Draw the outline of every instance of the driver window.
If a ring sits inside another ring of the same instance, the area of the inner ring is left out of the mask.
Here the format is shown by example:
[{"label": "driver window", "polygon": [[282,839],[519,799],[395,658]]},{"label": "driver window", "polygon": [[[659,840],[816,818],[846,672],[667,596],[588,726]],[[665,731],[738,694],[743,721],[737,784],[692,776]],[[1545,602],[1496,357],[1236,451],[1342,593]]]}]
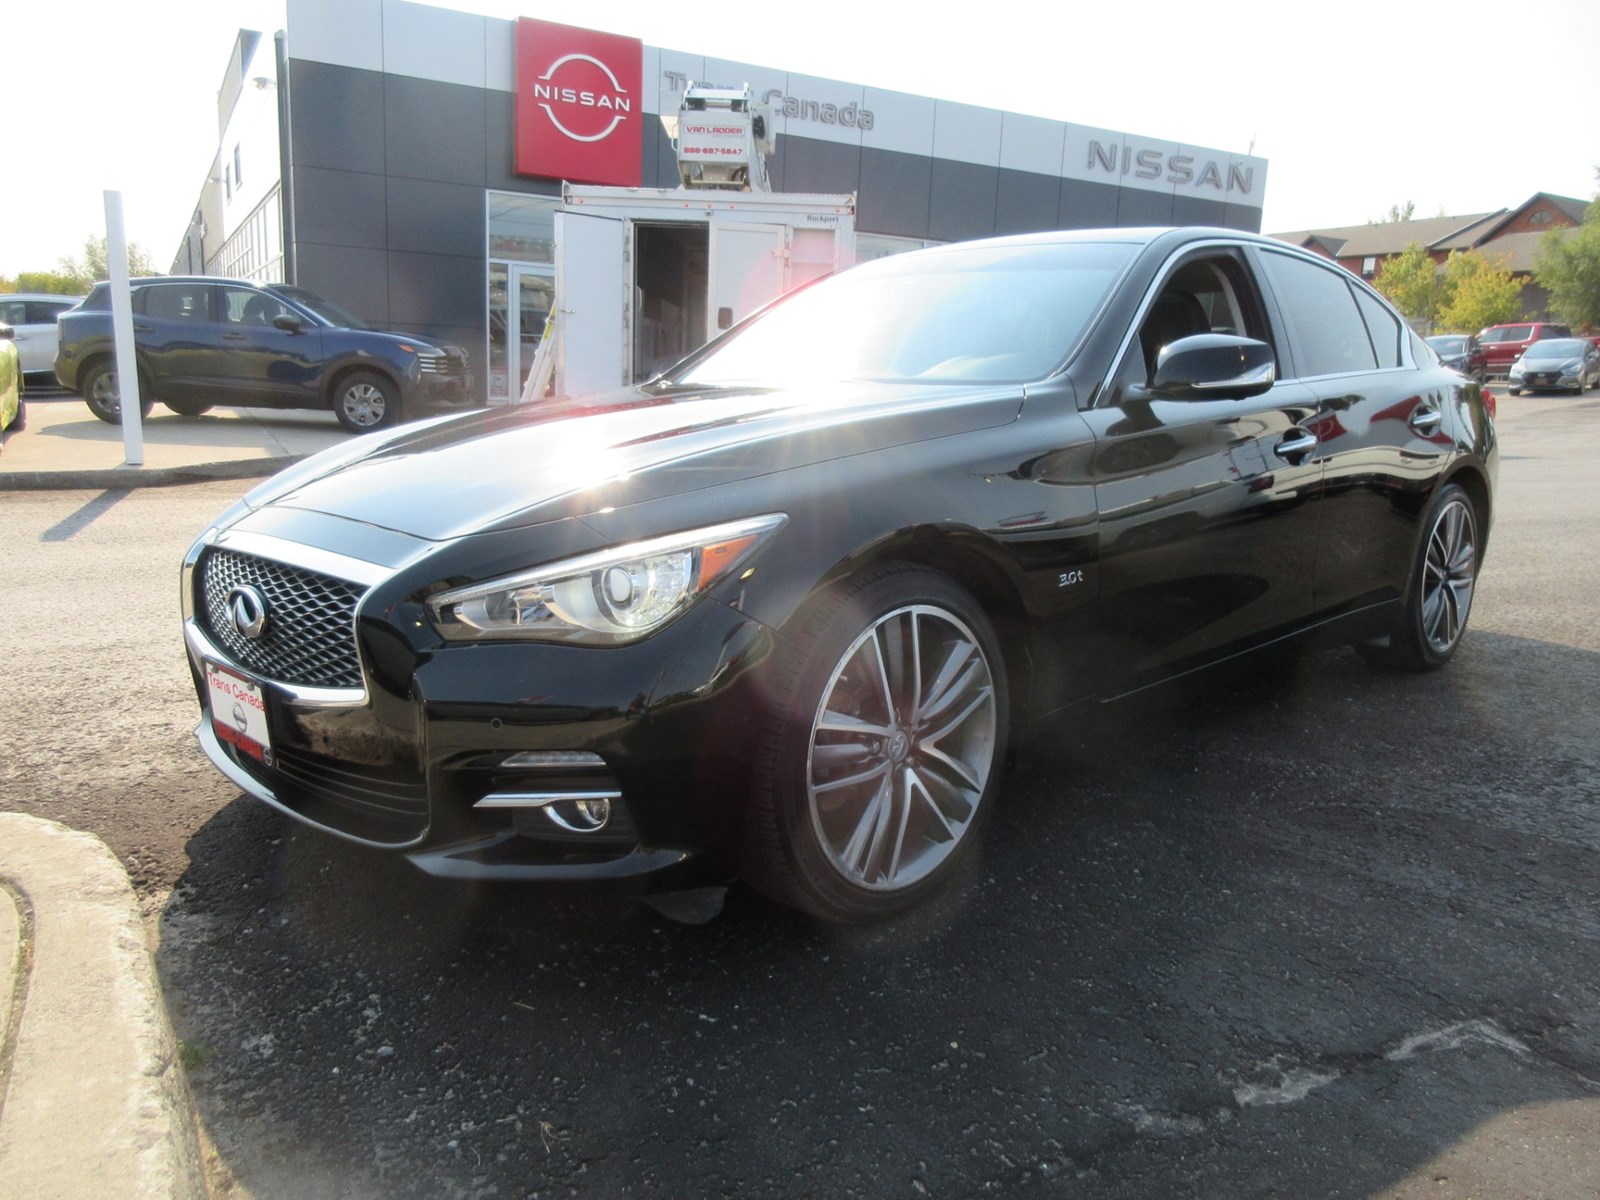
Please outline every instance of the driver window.
[{"label": "driver window", "polygon": [[276,318],[283,315],[295,315],[284,303],[266,294],[245,288],[223,287],[224,319],[227,323],[262,327],[271,325]]}]

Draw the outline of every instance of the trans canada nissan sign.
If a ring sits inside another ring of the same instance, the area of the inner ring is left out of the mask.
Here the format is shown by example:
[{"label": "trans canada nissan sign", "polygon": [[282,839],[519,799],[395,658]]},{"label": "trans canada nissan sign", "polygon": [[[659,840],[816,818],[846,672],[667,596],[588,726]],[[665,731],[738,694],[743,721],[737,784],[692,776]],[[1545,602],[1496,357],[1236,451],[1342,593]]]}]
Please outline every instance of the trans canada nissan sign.
[{"label": "trans canada nissan sign", "polygon": [[602,185],[639,186],[641,182],[643,49],[641,40],[522,17],[516,29],[516,173]]}]

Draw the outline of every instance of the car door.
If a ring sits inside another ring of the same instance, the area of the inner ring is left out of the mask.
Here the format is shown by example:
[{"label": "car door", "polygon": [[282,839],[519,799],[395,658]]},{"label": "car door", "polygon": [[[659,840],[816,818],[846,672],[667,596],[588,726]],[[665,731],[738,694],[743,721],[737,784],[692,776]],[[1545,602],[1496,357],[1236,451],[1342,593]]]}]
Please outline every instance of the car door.
[{"label": "car door", "polygon": [[[218,402],[270,406],[316,403],[322,358],[322,331],[284,301],[261,289],[224,283],[218,287],[221,351]],[[280,318],[291,318],[295,327],[285,329],[274,323]]]},{"label": "car door", "polygon": [[214,400],[221,359],[220,327],[215,319],[214,285],[198,280],[174,280],[140,285],[133,297],[133,325],[140,362],[147,375],[156,399],[182,401]]},{"label": "car door", "polygon": [[1299,383],[1279,381],[1263,395],[1246,399],[1167,400],[1150,398],[1147,385],[1161,347],[1187,335],[1220,331],[1270,342],[1273,335],[1252,271],[1238,248],[1215,243],[1172,262],[1156,281],[1099,401],[1084,414],[1097,438],[1092,469],[1100,518],[1100,571],[1103,627],[1108,636],[1105,678],[1112,690],[1133,688],[1267,639],[1303,619],[1311,604],[1311,575],[1317,539],[1317,493],[1322,473],[1305,422],[1315,414],[1314,395]]},{"label": "car door", "polygon": [[1422,372],[1413,356],[1408,331],[1392,309],[1345,270],[1296,255],[1264,249],[1257,252],[1273,295],[1294,376],[1317,397],[1318,414],[1308,423],[1319,439],[1317,455],[1323,466],[1322,512],[1315,568],[1314,608],[1327,614],[1399,595],[1409,571],[1418,521],[1441,469],[1440,459],[1454,453],[1454,442],[1442,428],[1453,377],[1441,371]]}]

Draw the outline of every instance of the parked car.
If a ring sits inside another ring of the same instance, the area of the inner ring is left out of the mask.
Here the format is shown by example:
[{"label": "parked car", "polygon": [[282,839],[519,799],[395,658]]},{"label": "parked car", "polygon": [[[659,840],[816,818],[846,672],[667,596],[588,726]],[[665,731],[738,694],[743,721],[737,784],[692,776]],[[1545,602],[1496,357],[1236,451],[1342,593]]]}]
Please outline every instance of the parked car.
[{"label": "parked car", "polygon": [[57,320],[60,314],[77,305],[84,297],[39,293],[0,294],[0,320],[14,329],[13,339],[19,352],[22,370],[26,379],[36,385],[53,383],[53,369],[57,347]]},{"label": "parked car", "polygon": [[280,473],[226,512],[193,544],[182,566],[183,630],[202,715],[197,738],[231,782],[298,820],[456,878],[589,882],[668,891],[744,877],[780,900],[827,919],[862,922],[904,910],[949,881],[995,808],[1009,746],[1099,704],[1296,637],[1355,643],[1372,659],[1418,670],[1443,666],[1461,645],[1493,511],[1497,441],[1477,384],[1446,368],[1378,294],[1327,260],[1258,236],[1211,228],[1053,233],[962,244],[876,260],[790,294],[652,381],[621,392],[451,418],[333,449]]},{"label": "parked car", "polygon": [[1580,394],[1600,382],[1600,349],[1588,338],[1552,338],[1538,341],[1528,348],[1511,368],[1508,382],[1511,395],[1519,395],[1522,391],[1557,390],[1570,390]]},{"label": "parked car", "polygon": [[1444,365],[1471,377],[1481,383],[1487,378],[1487,357],[1476,336],[1469,334],[1442,334],[1425,338],[1427,343],[1439,356]]},{"label": "parked car", "polygon": [[20,366],[20,356],[13,339],[13,329],[8,324],[0,323],[0,432],[11,432],[25,427],[26,416],[23,375]]},{"label": "parked car", "polygon": [[1478,339],[1485,353],[1486,371],[1495,376],[1507,375],[1513,362],[1532,344],[1543,338],[1570,337],[1570,330],[1566,325],[1543,322],[1524,322],[1491,326],[1479,332]]},{"label": "parked car", "polygon": [[[466,352],[461,347],[410,334],[373,330],[340,307],[304,288],[208,277],[158,277],[132,281],[132,307],[142,409],[147,413],[156,399],[180,415],[196,416],[217,405],[331,409],[348,430],[364,433],[433,410],[470,407],[474,397]],[[119,423],[122,400],[113,349],[109,285],[102,283],[76,308],[60,316],[55,375],[62,385],[81,394],[97,418]]]}]

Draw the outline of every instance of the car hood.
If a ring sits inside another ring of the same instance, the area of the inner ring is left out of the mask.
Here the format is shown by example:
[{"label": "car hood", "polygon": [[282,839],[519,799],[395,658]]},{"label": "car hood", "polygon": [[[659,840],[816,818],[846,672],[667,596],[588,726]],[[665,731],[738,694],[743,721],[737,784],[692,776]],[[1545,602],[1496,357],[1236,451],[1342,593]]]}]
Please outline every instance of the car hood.
[{"label": "car hood", "polygon": [[404,427],[386,436],[338,446],[283,472],[244,498],[250,509],[272,504],[329,514],[433,541],[575,516],[829,460],[1008,423],[1017,417],[1024,392],[1019,385],[973,389],[897,384],[854,384],[793,391],[762,389],[665,392],[647,387],[595,398],[494,410]]}]

